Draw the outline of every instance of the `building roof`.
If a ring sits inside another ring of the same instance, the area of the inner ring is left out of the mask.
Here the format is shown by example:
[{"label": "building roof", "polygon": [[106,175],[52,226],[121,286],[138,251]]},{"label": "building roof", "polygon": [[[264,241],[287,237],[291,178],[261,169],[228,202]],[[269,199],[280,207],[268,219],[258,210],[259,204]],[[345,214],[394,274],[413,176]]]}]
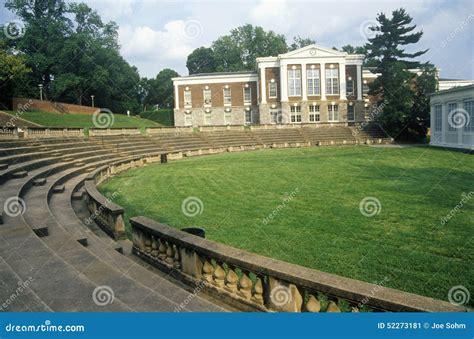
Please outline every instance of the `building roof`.
[{"label": "building roof", "polygon": [[234,72],[220,72],[202,73],[198,73],[190,75],[177,77],[172,79],[192,78],[197,77],[216,76],[226,76],[245,75],[257,75],[257,72],[253,71],[236,71]]},{"label": "building roof", "polygon": [[474,90],[474,84],[469,84],[471,85],[459,86],[453,87],[445,90],[441,90],[433,93],[428,94],[428,96],[442,95],[444,94],[462,91],[469,90]]}]

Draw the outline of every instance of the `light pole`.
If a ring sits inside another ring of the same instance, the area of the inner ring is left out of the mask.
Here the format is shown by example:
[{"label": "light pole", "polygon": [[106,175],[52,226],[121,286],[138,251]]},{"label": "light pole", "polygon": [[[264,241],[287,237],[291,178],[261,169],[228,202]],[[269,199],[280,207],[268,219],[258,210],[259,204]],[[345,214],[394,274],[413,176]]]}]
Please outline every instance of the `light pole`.
[{"label": "light pole", "polygon": [[40,84],[37,86],[39,87],[40,95],[40,99],[42,102],[43,98],[43,86],[44,85]]},{"label": "light pole", "polygon": [[94,97],[96,96],[92,95],[91,94],[92,103],[92,107],[94,107]]}]

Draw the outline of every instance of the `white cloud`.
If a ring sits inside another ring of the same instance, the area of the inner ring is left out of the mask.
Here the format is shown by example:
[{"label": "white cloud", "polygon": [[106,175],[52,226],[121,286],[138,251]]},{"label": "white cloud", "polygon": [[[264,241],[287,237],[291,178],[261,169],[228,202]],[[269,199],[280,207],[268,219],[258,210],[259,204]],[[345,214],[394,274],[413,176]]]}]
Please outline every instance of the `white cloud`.
[{"label": "white cloud", "polygon": [[194,47],[195,41],[202,33],[202,28],[198,22],[194,20],[182,21],[184,20],[175,20],[169,22],[164,25],[162,30],[157,31],[147,26],[140,26],[136,27],[126,26],[122,26],[119,30],[119,41],[122,46],[122,52],[124,57],[137,58],[159,58],[163,60],[176,59],[184,60]]},{"label": "white cloud", "polygon": [[279,33],[286,33],[297,24],[297,16],[293,6],[291,6],[287,0],[263,0],[250,10],[250,14],[249,16],[252,23],[263,27],[266,29],[270,29]]}]

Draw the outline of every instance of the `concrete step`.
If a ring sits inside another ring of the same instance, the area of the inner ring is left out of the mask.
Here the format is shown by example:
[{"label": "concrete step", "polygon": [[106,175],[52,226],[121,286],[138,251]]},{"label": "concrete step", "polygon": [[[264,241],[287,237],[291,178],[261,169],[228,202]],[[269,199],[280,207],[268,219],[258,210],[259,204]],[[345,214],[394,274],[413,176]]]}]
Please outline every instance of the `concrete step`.
[{"label": "concrete step", "polygon": [[27,176],[28,176],[28,172],[26,171],[17,171],[12,174],[12,178],[18,179],[19,178],[23,178]]},{"label": "concrete step", "polygon": [[46,178],[38,178],[33,181],[33,185],[36,186],[42,186],[46,184],[47,180]]}]

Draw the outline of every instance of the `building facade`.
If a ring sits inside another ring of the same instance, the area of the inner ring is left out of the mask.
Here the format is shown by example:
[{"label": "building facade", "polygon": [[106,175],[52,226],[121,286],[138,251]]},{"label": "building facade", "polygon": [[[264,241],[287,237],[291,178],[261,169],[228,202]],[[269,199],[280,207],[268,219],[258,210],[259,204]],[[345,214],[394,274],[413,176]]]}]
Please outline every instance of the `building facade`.
[{"label": "building facade", "polygon": [[367,89],[367,79],[363,80],[362,64],[365,56],[345,53],[315,45],[311,45],[300,49],[273,57],[256,58],[257,70],[253,72],[237,72],[200,74],[174,78],[175,100],[174,118],[176,126],[236,125],[249,124],[286,124],[356,122],[364,121],[368,99],[364,99],[363,91]]},{"label": "building facade", "polygon": [[474,85],[467,85],[469,86],[456,87],[446,90],[435,92],[430,97],[431,110],[430,111],[431,130],[430,144],[436,146],[470,149],[474,149]]}]

